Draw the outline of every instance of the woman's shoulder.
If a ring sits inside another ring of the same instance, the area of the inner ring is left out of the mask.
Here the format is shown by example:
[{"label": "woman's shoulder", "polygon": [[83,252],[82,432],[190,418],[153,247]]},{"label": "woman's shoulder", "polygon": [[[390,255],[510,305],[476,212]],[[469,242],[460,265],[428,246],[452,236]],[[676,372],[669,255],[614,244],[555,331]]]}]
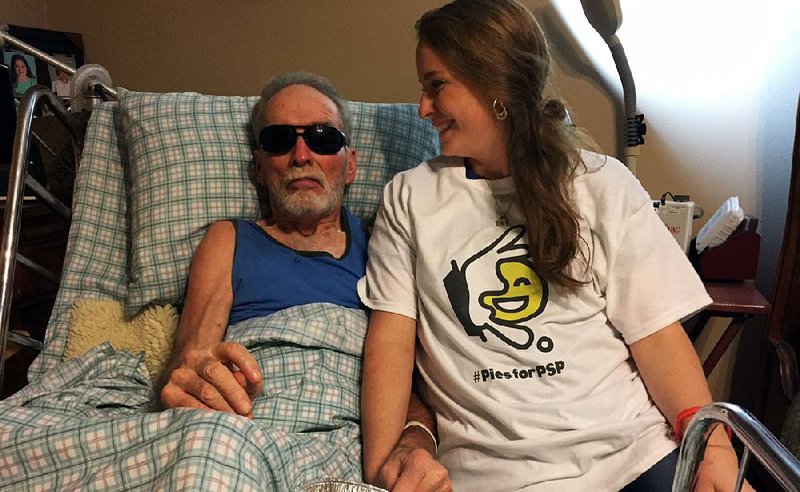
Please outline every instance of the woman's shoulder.
[{"label": "woman's shoulder", "polygon": [[607,210],[623,210],[631,213],[650,201],[649,196],[638,180],[624,164],[614,157],[583,150],[581,154],[582,163],[576,171],[574,182],[574,190],[576,197],[576,202],[586,207]]},{"label": "woman's shoulder", "polygon": [[[580,162],[576,169],[576,178],[586,177],[590,179],[607,176],[610,173],[615,173],[627,168],[619,160],[611,156],[585,149],[580,150]],[[599,175],[597,173],[604,173]]]},{"label": "woman's shoulder", "polygon": [[580,154],[581,160],[576,169],[575,176],[575,186],[603,187],[611,185],[618,187],[621,185],[641,187],[637,179],[623,163],[614,157],[582,149]]},{"label": "woman's shoulder", "polygon": [[423,162],[407,170],[397,173],[392,180],[401,182],[408,184],[415,182],[431,182],[432,178],[442,175],[458,168],[463,169],[463,158],[459,157],[446,156],[440,155]]},{"label": "woman's shoulder", "polygon": [[417,203],[428,203],[431,199],[440,195],[443,188],[454,186],[458,179],[458,171],[464,174],[463,158],[457,158],[445,156],[438,156],[421,163],[410,169],[395,174],[384,187],[383,202],[405,207]]}]

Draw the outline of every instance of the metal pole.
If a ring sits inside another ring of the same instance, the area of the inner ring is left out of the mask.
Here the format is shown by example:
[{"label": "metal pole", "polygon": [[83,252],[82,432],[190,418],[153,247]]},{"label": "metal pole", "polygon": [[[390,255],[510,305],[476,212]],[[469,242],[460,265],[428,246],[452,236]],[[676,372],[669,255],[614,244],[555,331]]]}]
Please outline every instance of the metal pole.
[{"label": "metal pole", "polygon": [[2,29],[0,29],[0,40],[9,44],[31,55],[44,61],[48,64],[70,75],[74,75],[76,73],[76,69],[71,67],[30,45],[10,35]]},{"label": "metal pole", "polygon": [[41,100],[64,124],[71,134],[73,147],[77,148],[80,135],[71,115],[66,111],[52,91],[38,84],[27,91],[20,104],[18,111],[17,127],[9,175],[8,189],[6,199],[2,241],[0,248],[0,386],[3,380],[5,355],[9,329],[10,310],[13,293],[14,274],[16,263],[15,255],[17,248],[25,183],[34,111]]},{"label": "metal pole", "polygon": [[[728,403],[712,403],[702,408],[693,418],[688,427],[681,445],[678,463],[672,490],[676,492],[692,491],[697,471],[704,455],[707,442],[714,428],[721,423],[730,427],[737,438],[741,440],[748,450],[744,455],[740,468],[744,469],[747,464],[746,459],[752,454],[762,463],[767,470],[785,490],[792,491],[800,490],[800,463],[769,430],[748,411],[736,405]],[[742,480],[737,480],[740,488]]]}]

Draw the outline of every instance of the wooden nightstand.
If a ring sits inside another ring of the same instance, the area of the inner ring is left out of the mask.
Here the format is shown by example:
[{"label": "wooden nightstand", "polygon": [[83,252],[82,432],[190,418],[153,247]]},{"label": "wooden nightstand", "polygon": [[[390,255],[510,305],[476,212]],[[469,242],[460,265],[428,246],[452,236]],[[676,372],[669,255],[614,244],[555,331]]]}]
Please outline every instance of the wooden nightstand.
[{"label": "wooden nightstand", "polygon": [[704,374],[708,377],[743,325],[745,321],[756,315],[767,315],[770,310],[770,304],[764,296],[750,282],[704,282],[705,287],[713,302],[698,314],[698,318],[689,334],[693,343],[712,317],[719,317],[732,318],[730,323],[712,349],[703,364]]}]

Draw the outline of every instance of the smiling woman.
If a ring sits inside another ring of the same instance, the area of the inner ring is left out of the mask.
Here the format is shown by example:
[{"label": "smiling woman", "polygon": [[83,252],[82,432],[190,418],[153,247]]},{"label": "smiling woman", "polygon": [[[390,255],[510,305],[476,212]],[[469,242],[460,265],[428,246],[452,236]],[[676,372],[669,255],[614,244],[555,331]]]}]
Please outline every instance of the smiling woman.
[{"label": "smiling woman", "polygon": [[[383,202],[371,237],[367,273],[359,283],[359,296],[372,311],[366,343],[362,399],[365,477],[381,484],[383,462],[401,433],[414,367],[419,373],[424,396],[436,412],[440,441],[437,457],[448,470],[455,490],[583,490],[670,491],[678,444],[669,427],[682,431],[681,410],[712,401],[697,356],[678,321],[711,302],[698,276],[653,209],[651,199],[628,169],[615,159],[589,151],[580,131],[565,121],[565,106],[553,97],[548,84],[551,66],[548,44],[533,14],[517,0],[456,0],[424,14],[417,23],[417,74],[422,87],[419,115],[430,119],[439,133],[443,155],[396,176],[384,189]],[[708,449],[700,479],[732,488],[738,464],[728,437],[720,433]],[[648,287],[654,277],[662,284],[657,293]]]},{"label": "smiling woman", "polygon": [[502,138],[505,125],[495,117],[491,104],[477,94],[460,80],[452,75],[448,67],[428,43],[420,42],[416,50],[417,70],[423,93],[420,102],[420,116],[430,120],[439,132],[443,155],[471,155],[470,165],[476,173],[487,178],[500,178],[510,175],[505,156],[508,151],[506,147],[506,139]]},{"label": "smiling woman", "polygon": [[[11,75],[14,97],[21,98],[27,90],[37,84],[35,73],[31,66],[33,58],[29,55],[24,55],[20,53],[11,54],[9,64],[11,67]],[[32,61],[29,63],[28,58]]]}]

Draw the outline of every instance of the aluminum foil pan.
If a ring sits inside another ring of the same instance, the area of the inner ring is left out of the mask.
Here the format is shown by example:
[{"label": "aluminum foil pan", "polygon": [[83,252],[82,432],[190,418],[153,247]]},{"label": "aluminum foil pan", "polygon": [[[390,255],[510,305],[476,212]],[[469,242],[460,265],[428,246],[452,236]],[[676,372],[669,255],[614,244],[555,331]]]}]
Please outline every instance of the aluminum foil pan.
[{"label": "aluminum foil pan", "polygon": [[372,486],[367,484],[337,480],[320,480],[304,484],[296,489],[292,492],[388,492],[384,489]]}]

